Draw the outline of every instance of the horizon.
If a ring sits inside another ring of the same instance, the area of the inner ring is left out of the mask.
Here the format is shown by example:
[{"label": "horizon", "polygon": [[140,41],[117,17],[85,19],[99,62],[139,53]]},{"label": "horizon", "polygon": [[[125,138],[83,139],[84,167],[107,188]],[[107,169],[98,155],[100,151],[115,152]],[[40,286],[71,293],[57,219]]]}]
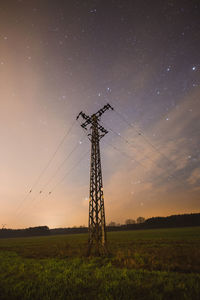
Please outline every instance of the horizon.
[{"label": "horizon", "polygon": [[[0,230],[22,230],[32,228],[43,227],[47,227],[51,230],[52,229],[59,229],[78,228],[88,228],[88,225],[85,225],[83,224],[79,226],[75,225],[67,227],[54,227],[52,228],[47,225],[49,224],[37,225],[33,227],[30,226],[22,228],[11,228],[4,226],[7,224],[1,224],[4,225]],[[127,225],[126,222],[127,220],[136,221],[130,225],[140,224],[142,224],[137,222],[137,218],[135,219],[133,219],[129,218],[131,219],[127,219],[122,223],[118,223],[114,221],[114,220],[107,224],[106,223],[106,227],[118,227],[122,226]],[[148,218],[144,218],[144,222],[147,220],[157,218],[168,218],[178,216],[192,215],[199,214],[200,216],[200,212],[197,212],[193,213],[189,213],[179,214],[164,216],[153,216]],[[111,223],[115,223],[115,225],[110,225]],[[141,217],[140,215],[138,218]]]}]

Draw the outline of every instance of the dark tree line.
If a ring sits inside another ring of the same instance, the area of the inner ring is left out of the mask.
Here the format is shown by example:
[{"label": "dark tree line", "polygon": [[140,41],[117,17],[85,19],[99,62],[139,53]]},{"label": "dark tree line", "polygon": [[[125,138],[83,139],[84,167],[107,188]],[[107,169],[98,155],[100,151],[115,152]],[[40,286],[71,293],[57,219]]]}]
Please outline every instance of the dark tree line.
[{"label": "dark tree line", "polygon": [[116,226],[108,226],[108,230],[112,231],[123,230],[145,229],[162,228],[182,227],[193,226],[200,226],[200,213],[193,213],[195,214],[190,214],[174,215],[166,217],[155,217],[144,220],[140,219],[141,222],[134,223],[128,222],[124,225]]},{"label": "dark tree line", "polygon": [[38,236],[49,235],[51,234],[50,229],[46,226],[39,226],[37,227],[31,227],[24,229],[12,229],[2,228],[0,231],[0,238],[6,237],[4,238],[15,237],[23,237]]},{"label": "dark tree line", "polygon": [[151,228],[162,227],[175,227],[194,226],[200,226],[200,213],[195,213],[197,214],[192,214],[174,215],[166,217],[156,217],[148,219],[145,222],[146,225]]},{"label": "dark tree line", "polygon": [[[107,226],[107,230],[110,231],[136,230],[142,229],[165,228],[179,227],[196,226],[200,226],[200,213],[193,214],[174,215],[166,217],[156,217],[150,218],[146,220],[143,218],[134,223],[135,222],[125,222],[127,223],[122,225],[112,222]],[[88,232],[88,228],[81,226],[82,227],[62,228],[50,229],[46,226],[39,226],[37,227],[32,227],[24,229],[10,229],[2,228],[0,231],[0,238],[18,237],[39,236],[48,235],[65,234],[84,233]]]}]

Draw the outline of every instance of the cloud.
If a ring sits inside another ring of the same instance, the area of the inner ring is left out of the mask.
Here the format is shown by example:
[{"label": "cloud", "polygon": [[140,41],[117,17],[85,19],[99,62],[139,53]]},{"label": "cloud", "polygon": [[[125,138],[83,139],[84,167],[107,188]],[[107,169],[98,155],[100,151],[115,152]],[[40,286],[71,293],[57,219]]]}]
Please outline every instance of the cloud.
[{"label": "cloud", "polygon": [[113,140],[113,144],[120,151],[118,152],[108,146],[105,151],[110,160],[113,155],[117,156],[117,164],[112,166],[114,171],[106,185],[106,191],[109,199],[107,205],[111,219],[121,221],[120,215],[133,218],[142,215],[146,216],[159,214],[173,213],[184,211],[189,212],[195,209],[198,210],[200,170],[198,157],[200,142],[192,133],[198,132],[200,126],[199,97],[199,89],[187,95],[177,106],[167,112],[168,120],[164,116],[153,123],[144,136],[138,135],[136,131],[140,130],[137,126],[126,129],[120,135],[124,138],[117,137]]},{"label": "cloud", "polygon": [[196,184],[200,185],[200,167],[199,167],[195,169],[191,172],[191,173],[187,180],[187,182],[191,185],[196,185]]}]

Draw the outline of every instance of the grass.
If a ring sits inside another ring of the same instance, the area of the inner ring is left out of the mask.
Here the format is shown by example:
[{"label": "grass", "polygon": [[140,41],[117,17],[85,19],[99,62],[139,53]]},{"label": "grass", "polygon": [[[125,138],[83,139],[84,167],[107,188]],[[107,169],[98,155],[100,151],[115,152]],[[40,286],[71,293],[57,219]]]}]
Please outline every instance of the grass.
[{"label": "grass", "polygon": [[108,234],[110,256],[102,258],[85,257],[87,242],[87,234],[41,237],[6,239],[0,240],[0,300],[26,299],[122,299],[200,299],[200,227],[187,228],[131,231],[123,232],[113,232]]}]

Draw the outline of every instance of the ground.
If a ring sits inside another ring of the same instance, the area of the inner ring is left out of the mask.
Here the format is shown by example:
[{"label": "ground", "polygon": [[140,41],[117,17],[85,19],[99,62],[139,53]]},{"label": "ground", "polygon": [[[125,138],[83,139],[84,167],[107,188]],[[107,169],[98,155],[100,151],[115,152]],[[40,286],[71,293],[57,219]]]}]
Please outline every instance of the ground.
[{"label": "ground", "polygon": [[86,257],[87,239],[87,234],[62,235],[41,237],[5,239],[0,240],[0,300],[25,299],[45,299],[118,299],[193,299],[200,299],[200,227],[190,228],[162,229],[115,232],[108,233],[109,256],[101,257]]}]

